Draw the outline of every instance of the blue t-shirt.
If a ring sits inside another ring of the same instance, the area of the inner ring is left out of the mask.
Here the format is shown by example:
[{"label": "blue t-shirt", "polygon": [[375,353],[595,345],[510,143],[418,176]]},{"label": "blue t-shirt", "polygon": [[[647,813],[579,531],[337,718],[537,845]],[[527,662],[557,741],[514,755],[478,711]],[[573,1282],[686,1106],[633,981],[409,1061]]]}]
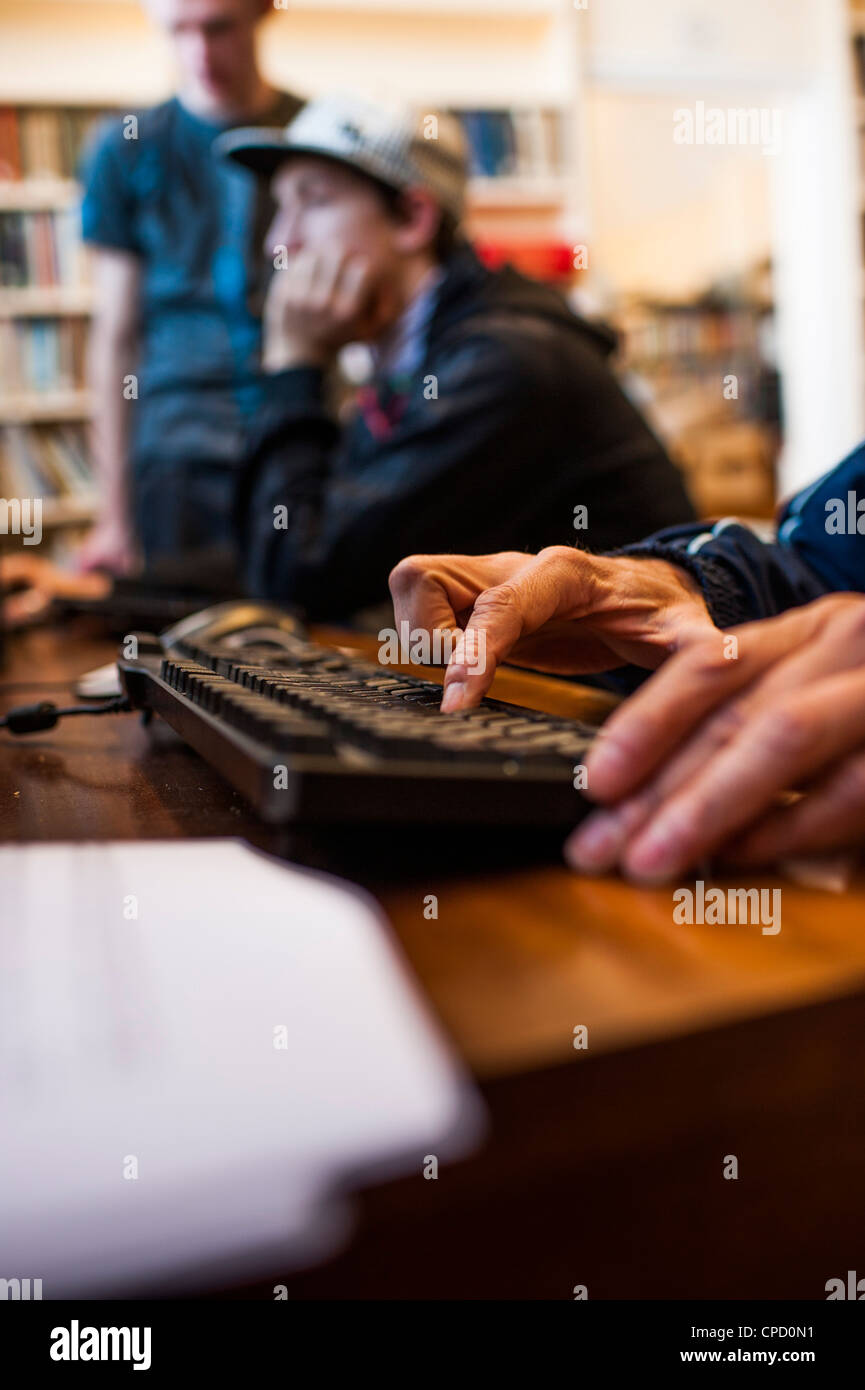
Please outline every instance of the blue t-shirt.
[{"label": "blue t-shirt", "polygon": [[[237,467],[242,459],[246,424],[260,404],[262,384],[260,365],[261,306],[270,269],[262,243],[273,209],[266,185],[250,172],[212,153],[212,141],[229,125],[206,122],[174,99],[138,114],[136,138],[126,138],[136,127],[123,116],[110,120],[99,131],[84,160],[83,236],[89,242],[133,253],[141,259],[141,354],[137,365],[138,395],[131,440],[131,461],[135,474],[172,462]],[[302,103],[282,93],[257,125],[285,126]]]}]

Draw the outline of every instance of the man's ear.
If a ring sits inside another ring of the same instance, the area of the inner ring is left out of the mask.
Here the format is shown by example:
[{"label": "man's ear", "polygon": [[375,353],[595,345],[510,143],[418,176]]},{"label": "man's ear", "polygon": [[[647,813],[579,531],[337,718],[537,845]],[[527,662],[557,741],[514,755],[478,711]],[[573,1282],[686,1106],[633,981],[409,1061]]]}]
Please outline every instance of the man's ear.
[{"label": "man's ear", "polygon": [[396,230],[395,239],[397,249],[407,255],[430,248],[433,243],[442,218],[442,210],[432,195],[423,188],[411,188],[404,193],[400,201],[400,220]]}]

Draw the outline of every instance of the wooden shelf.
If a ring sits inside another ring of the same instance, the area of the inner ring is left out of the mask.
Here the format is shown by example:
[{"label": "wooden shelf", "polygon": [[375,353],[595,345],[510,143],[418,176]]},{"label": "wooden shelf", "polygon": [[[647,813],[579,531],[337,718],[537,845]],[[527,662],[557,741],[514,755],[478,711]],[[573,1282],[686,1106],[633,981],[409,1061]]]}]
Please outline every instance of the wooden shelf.
[{"label": "wooden shelf", "polygon": [[[93,524],[98,514],[98,498],[94,495],[62,495],[64,496],[42,498],[42,507],[41,524],[43,531],[54,531],[89,526]],[[0,481],[0,491],[4,491],[2,481]]]},{"label": "wooden shelf", "polygon": [[65,209],[75,205],[80,196],[80,188],[75,180],[54,178],[23,178],[19,180],[0,180],[0,211],[32,211]]},{"label": "wooden shelf", "polygon": [[89,286],[29,286],[18,288],[0,288],[0,318],[86,316],[92,312],[93,302],[92,292]]},{"label": "wooden shelf", "polygon": [[43,529],[56,529],[91,524],[96,518],[98,507],[98,498],[94,496],[65,496],[43,499],[42,522]]},{"label": "wooden shelf", "polygon": [[502,176],[498,177],[475,177],[470,180],[468,195],[469,210],[481,210],[485,208],[505,209],[510,208],[521,209],[537,207],[558,207],[563,204],[567,196],[567,180],[562,176],[527,178]]},{"label": "wooden shelf", "polygon": [[25,393],[0,397],[0,424],[63,421],[84,421],[90,417],[92,410],[92,397],[86,390],[63,392]]}]

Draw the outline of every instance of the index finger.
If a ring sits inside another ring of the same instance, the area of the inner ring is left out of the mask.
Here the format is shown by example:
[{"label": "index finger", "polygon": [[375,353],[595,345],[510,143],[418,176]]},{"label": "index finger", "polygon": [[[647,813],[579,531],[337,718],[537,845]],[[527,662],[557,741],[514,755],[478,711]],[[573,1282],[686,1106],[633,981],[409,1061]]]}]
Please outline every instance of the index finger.
[{"label": "index finger", "polygon": [[562,611],[568,611],[574,603],[575,590],[587,582],[558,555],[541,554],[530,559],[504,582],[487,589],[479,594],[462,637],[458,642],[447,668],[441,707],[445,713],[478,705],[489,689],[497,667],[507,656],[522,636],[535,632]]},{"label": "index finger", "polygon": [[407,622],[412,626],[431,631],[437,628],[453,629],[457,626],[455,614],[448,588],[448,580],[439,570],[436,557],[417,555],[402,560],[390,573],[389,582],[396,623]]}]

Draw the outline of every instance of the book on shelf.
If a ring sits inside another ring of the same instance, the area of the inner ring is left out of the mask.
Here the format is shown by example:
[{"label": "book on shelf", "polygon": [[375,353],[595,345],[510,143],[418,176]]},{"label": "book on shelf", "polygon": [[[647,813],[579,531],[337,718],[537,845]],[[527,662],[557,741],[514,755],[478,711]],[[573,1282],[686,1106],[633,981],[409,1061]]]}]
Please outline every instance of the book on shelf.
[{"label": "book on shelf", "polygon": [[92,130],[104,114],[103,109],[84,108],[20,106],[0,106],[0,180],[41,179],[70,179],[76,176],[81,153]]},{"label": "book on shelf", "polygon": [[0,319],[0,403],[6,398],[26,393],[66,392],[83,388],[86,339],[86,326],[81,318],[57,318]]},{"label": "book on shelf", "polygon": [[540,109],[498,110],[455,109],[453,113],[461,121],[469,149],[470,174],[475,177],[502,177],[536,179],[554,176],[560,173],[562,166],[561,120],[559,111]]},{"label": "book on shelf", "polygon": [[76,287],[86,283],[86,259],[80,235],[78,211],[74,207],[49,211],[0,211],[0,287],[12,288],[61,286]]},{"label": "book on shelf", "polygon": [[619,326],[623,338],[624,354],[629,361],[643,364],[662,363],[683,359],[715,359],[734,354],[757,355],[758,322],[762,311],[758,306],[744,305],[660,304],[638,303],[627,307],[619,314]]},{"label": "book on shelf", "polygon": [[45,425],[8,424],[0,428],[0,489],[5,496],[75,499],[82,504],[93,500],[94,486],[88,459],[86,427],[77,424]]}]

